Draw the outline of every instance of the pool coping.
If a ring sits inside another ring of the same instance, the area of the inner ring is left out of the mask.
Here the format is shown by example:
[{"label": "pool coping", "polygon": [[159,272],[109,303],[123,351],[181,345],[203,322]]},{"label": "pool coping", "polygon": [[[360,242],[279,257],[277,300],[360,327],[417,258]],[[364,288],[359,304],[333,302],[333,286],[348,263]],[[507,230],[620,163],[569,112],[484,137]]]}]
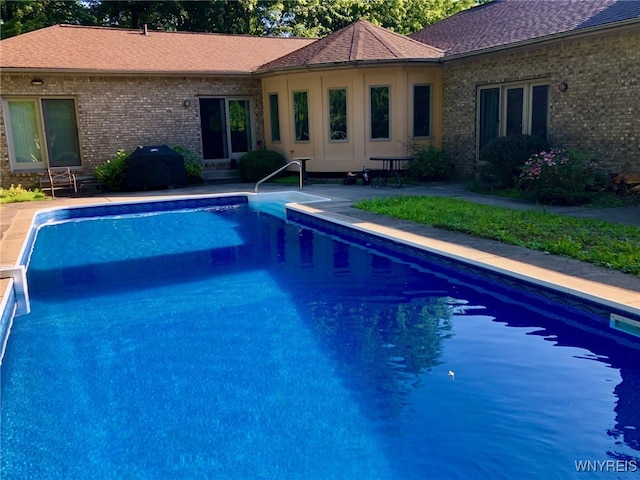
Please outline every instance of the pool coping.
[{"label": "pool coping", "polygon": [[548,289],[556,291],[623,312],[640,319],[640,293],[638,292],[551,270],[493,253],[407,231],[320,208],[316,206],[298,205],[287,205],[287,208],[314,216],[366,233],[397,242],[434,254]]}]

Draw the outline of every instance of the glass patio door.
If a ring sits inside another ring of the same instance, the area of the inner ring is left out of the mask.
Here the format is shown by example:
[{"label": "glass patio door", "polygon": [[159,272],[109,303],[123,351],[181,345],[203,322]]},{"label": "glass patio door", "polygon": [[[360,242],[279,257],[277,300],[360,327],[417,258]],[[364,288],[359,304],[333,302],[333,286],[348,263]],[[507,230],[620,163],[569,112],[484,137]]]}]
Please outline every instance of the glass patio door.
[{"label": "glass patio door", "polygon": [[203,98],[199,100],[200,106],[200,113],[203,153],[203,158],[207,160],[224,159],[229,158],[228,151],[227,128],[225,103],[225,99],[207,98]]},{"label": "glass patio door", "polygon": [[13,165],[15,170],[37,169],[45,168],[43,145],[42,146],[43,135],[39,120],[38,104],[33,100],[9,100],[7,103],[9,115],[9,120],[8,124],[10,132],[9,136],[13,153]]},{"label": "glass patio door", "polygon": [[229,126],[231,142],[231,148],[232,158],[235,158],[251,150],[252,141],[251,134],[251,126],[250,105],[248,100],[228,100],[229,120]]},{"label": "glass patio door", "polygon": [[250,100],[240,99],[214,98],[203,98],[199,100],[203,153],[204,160],[231,159],[236,159],[252,149],[253,140],[252,138]]},{"label": "glass patio door", "polygon": [[51,167],[64,166],[77,167],[81,166],[80,148],[75,103],[74,99],[47,98],[41,99],[7,99],[5,105],[7,130],[11,165],[13,171],[36,170]]}]

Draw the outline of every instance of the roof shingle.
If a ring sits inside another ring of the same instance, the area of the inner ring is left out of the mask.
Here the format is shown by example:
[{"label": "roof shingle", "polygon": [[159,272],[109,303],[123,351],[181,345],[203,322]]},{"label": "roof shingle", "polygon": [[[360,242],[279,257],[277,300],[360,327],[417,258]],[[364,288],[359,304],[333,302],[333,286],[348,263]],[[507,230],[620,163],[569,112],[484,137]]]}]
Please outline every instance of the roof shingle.
[{"label": "roof shingle", "polygon": [[442,49],[448,55],[465,53],[543,37],[640,17],[640,1],[634,0],[495,0],[493,1],[458,13],[411,35],[413,39]]},{"label": "roof shingle", "polygon": [[371,61],[390,61],[415,60],[426,61],[442,58],[443,52],[438,49],[425,45],[410,38],[390,31],[363,20],[354,23],[294,52],[265,64],[260,67],[258,71],[266,71],[301,67],[343,64]]},{"label": "roof shingle", "polygon": [[0,67],[4,69],[38,69],[59,71],[112,72],[127,73],[248,74],[264,63],[289,53],[315,41],[311,39],[175,32],[148,31],[146,35],[140,30],[62,25],[57,25],[3,40],[0,44]]}]

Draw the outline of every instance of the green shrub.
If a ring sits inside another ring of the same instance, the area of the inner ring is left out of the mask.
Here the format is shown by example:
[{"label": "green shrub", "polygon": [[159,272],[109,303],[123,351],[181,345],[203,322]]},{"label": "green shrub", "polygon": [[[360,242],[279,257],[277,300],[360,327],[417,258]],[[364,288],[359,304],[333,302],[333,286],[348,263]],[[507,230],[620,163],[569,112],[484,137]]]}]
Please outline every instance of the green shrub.
[{"label": "green shrub", "polygon": [[245,154],[240,158],[239,165],[239,172],[242,178],[243,182],[256,182],[264,178],[272,173],[285,164],[285,159],[280,153],[268,150],[257,150]]},{"label": "green shrub", "polygon": [[442,150],[432,146],[426,147],[412,147],[413,158],[409,163],[408,168],[410,176],[418,180],[431,181],[448,180],[453,174],[454,170],[454,166],[450,157]]},{"label": "green shrub", "polygon": [[498,188],[509,188],[515,186],[522,167],[527,159],[536,153],[550,149],[550,144],[543,138],[527,135],[517,135],[497,138],[484,147],[480,153],[479,160],[483,165],[479,171],[480,180],[485,183]]},{"label": "green shrub", "polygon": [[175,145],[170,148],[176,152],[184,156],[184,162],[188,177],[193,178],[202,178],[203,169],[203,165],[202,161],[201,156],[179,145]]},{"label": "green shrub", "polygon": [[557,149],[535,153],[525,162],[518,180],[518,186],[526,191],[526,195],[529,199],[540,203],[554,205],[577,205],[590,202],[592,197],[590,193],[601,187],[602,177],[595,169],[596,164],[588,153],[570,150]]},{"label": "green shrub", "polygon": [[125,160],[130,154],[124,150],[118,150],[113,158],[102,164],[97,166],[94,173],[100,185],[111,191],[123,191],[126,186],[126,167]]},{"label": "green shrub", "polygon": [[16,186],[12,185],[7,189],[0,187],[0,203],[8,203],[27,202],[37,200],[44,200],[46,197],[44,193],[38,189],[33,190],[25,189],[19,184]]}]

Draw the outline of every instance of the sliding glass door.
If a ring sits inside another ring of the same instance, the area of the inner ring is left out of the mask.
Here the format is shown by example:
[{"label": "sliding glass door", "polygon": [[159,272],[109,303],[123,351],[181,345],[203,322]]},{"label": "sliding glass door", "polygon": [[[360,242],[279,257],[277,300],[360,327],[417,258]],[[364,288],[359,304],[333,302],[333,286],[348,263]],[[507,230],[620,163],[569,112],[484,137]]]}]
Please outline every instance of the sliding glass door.
[{"label": "sliding glass door", "polygon": [[252,150],[253,143],[250,101],[246,99],[208,98],[201,98],[199,102],[200,106],[200,114],[203,154],[204,160],[231,159],[237,159],[245,153]]},{"label": "sliding glass door", "polygon": [[37,170],[49,167],[64,166],[77,167],[81,165],[75,102],[73,99],[64,99],[50,98],[36,99],[17,98],[5,100],[5,121],[7,129],[12,171]]}]

